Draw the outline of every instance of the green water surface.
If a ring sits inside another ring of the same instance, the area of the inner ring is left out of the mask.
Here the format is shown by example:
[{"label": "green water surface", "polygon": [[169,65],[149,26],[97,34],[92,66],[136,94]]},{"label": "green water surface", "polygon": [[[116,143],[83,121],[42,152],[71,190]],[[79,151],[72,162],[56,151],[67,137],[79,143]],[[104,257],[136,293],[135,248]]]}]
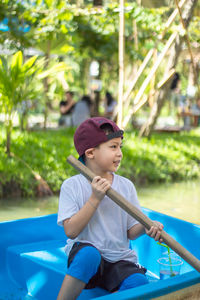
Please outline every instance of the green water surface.
[{"label": "green water surface", "polygon": [[[138,197],[140,202],[142,206],[179,218],[198,224],[200,224],[200,181],[193,181],[191,182],[186,182],[153,186],[142,188],[141,187],[137,189],[138,193]],[[56,213],[58,208],[58,196],[48,197],[50,198],[38,199],[6,199],[0,200],[0,221],[4,221],[25,218],[44,215],[47,214]]]},{"label": "green water surface", "polygon": [[175,217],[188,221],[193,223],[200,224],[200,181],[191,181],[187,182],[168,184],[138,189],[138,194],[141,205],[147,208]]}]

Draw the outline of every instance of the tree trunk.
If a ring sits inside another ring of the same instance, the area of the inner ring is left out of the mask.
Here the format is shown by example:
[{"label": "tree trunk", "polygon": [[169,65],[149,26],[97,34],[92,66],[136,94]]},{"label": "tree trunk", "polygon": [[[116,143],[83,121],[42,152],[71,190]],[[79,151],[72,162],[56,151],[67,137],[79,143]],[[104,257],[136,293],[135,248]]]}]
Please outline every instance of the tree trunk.
[{"label": "tree trunk", "polygon": [[[93,106],[91,115],[95,117],[99,116],[99,108],[101,99],[101,95],[100,91],[96,90],[94,90]],[[92,78],[99,80],[101,80],[102,71],[102,67],[103,63],[101,60],[98,60],[99,68],[99,72],[98,76]]]},{"label": "tree trunk", "polygon": [[98,91],[94,91],[94,102],[93,115],[94,117],[98,117],[99,115],[99,111],[100,97],[100,92]]},{"label": "tree trunk", "polygon": [[[97,116],[99,116],[99,112],[100,96],[100,91],[94,91],[94,99],[93,110],[92,115],[96,117]],[[103,0],[93,0],[93,6],[103,6]],[[101,76],[101,69],[102,69],[101,65],[101,61],[98,61],[99,65],[99,74],[97,78],[96,79],[100,80]]]},{"label": "tree trunk", "polygon": [[6,122],[6,152],[9,157],[11,156],[11,139],[12,125],[13,127],[11,115],[9,115],[8,120]]},{"label": "tree trunk", "polygon": [[[49,85],[49,81],[48,77],[45,77],[43,83],[44,81],[44,86],[45,100],[44,117],[44,126],[45,130],[47,126],[48,113],[49,107],[49,99],[48,95]],[[47,70],[49,65],[50,54],[51,48],[51,42],[50,40],[46,42],[48,43],[47,47],[47,53],[45,55],[46,62],[45,63],[45,70]]]},{"label": "tree trunk", "polygon": [[118,93],[118,109],[117,107],[118,112],[117,119],[117,123],[120,128],[122,127],[123,111],[123,105],[124,85],[124,59],[125,35],[124,30],[125,32],[124,15],[124,0],[120,0],[120,4],[119,23],[119,35],[118,46],[119,52],[118,56],[119,64],[119,74]]},{"label": "tree trunk", "polygon": [[9,127],[10,126],[7,126],[6,131],[6,152],[8,156],[10,156],[11,150],[11,131]]},{"label": "tree trunk", "polygon": [[[162,89],[159,91],[155,97],[155,101],[150,114],[149,118],[145,124],[142,127],[140,131],[140,136],[150,136],[151,133],[156,123],[158,117],[163,106],[170,89],[170,85],[171,81],[170,81],[165,85],[164,85]],[[181,51],[181,47],[184,39],[184,37],[180,35],[177,35],[175,42],[171,49],[168,61],[168,64],[166,68],[166,74],[168,74],[171,69],[175,68],[176,65]],[[184,7],[182,15],[184,22],[186,28],[187,28],[192,17],[194,8],[197,3],[197,0],[188,0]]]}]

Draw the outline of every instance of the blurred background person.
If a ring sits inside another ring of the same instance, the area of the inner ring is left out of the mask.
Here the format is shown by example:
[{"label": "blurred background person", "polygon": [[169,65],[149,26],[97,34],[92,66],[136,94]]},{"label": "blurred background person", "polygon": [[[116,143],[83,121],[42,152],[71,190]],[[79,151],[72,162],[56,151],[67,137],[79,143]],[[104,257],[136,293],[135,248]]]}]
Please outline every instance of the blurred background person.
[{"label": "blurred background person", "polygon": [[191,112],[194,118],[194,126],[200,126],[200,96],[198,99],[197,97],[196,103],[192,105],[191,110]]},{"label": "blurred background person", "polygon": [[183,124],[184,124],[183,128],[187,130],[188,129],[190,129],[191,123],[191,115],[190,111],[191,107],[191,102],[189,98],[185,98],[185,100],[180,102],[180,103],[177,109],[178,109],[178,116],[179,120],[181,119],[183,120]]},{"label": "blurred background person", "polygon": [[115,109],[117,105],[117,101],[115,100],[110,92],[106,91],[105,97],[104,102],[105,100],[105,113],[104,115],[105,117],[113,120],[114,119],[114,115]]},{"label": "blurred background person", "polygon": [[74,93],[71,91],[67,91],[65,94],[65,100],[61,101],[59,105],[60,111],[59,126],[64,126],[68,127],[72,126],[72,113],[74,109],[76,103],[73,99]]},{"label": "blurred background person", "polygon": [[181,106],[187,102],[186,96],[182,95],[181,90],[181,80],[180,76],[178,72],[177,71],[174,75],[170,88],[169,103],[169,114],[174,117],[175,117],[177,110],[178,107]]},{"label": "blurred background person", "polygon": [[81,99],[81,100],[76,103],[72,114],[72,125],[76,127],[80,125],[82,122],[91,117],[91,107],[92,103],[91,99],[88,95],[84,95]]}]

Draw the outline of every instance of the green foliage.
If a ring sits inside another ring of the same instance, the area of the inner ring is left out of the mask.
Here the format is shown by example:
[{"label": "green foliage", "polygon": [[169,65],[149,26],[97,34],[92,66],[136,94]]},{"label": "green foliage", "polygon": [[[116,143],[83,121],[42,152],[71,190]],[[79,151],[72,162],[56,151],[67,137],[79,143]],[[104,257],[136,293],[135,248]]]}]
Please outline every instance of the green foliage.
[{"label": "green foliage", "polygon": [[33,78],[34,74],[38,68],[35,63],[37,58],[36,55],[32,57],[23,64],[23,56],[21,51],[19,51],[13,55],[10,64],[8,58],[2,57],[0,59],[0,88],[1,96],[0,100],[1,102],[2,108],[5,112],[9,114],[13,112],[16,108],[17,104],[23,101],[28,100],[27,97],[31,97],[30,82]]},{"label": "green foliage", "polygon": [[27,47],[30,46],[30,41],[26,37],[24,34],[24,30],[26,30],[28,25],[24,23],[24,20],[19,18],[20,14],[21,16],[25,10],[24,3],[24,1],[2,0],[0,2],[0,22],[4,20],[6,17],[7,21],[7,24],[9,28],[9,31],[1,31],[0,34],[0,43],[4,45],[4,49],[14,49],[14,51],[23,49],[23,47]]},{"label": "green foliage", "polygon": [[195,42],[199,44],[200,44],[200,16],[194,16],[192,21],[189,26],[189,34],[190,40],[191,42]]},{"label": "green foliage", "polygon": [[[21,51],[17,51],[12,57],[0,57],[0,110],[5,114],[6,120],[5,125],[7,129],[7,140],[10,139],[12,128],[12,124],[14,115],[22,102],[29,100],[36,99],[38,94],[40,93],[40,89],[39,89],[41,81],[48,76],[50,81],[54,82],[57,74],[61,73],[66,70],[66,66],[64,62],[57,63],[53,61],[48,68],[43,71],[44,63],[45,63],[44,59],[37,59],[37,56],[33,56],[23,63],[23,55]],[[10,151],[7,147],[7,152],[10,153]]]},{"label": "green foliage", "polygon": [[[170,182],[189,179],[196,178],[200,175],[200,170],[199,166],[200,162],[198,155],[198,147],[200,146],[200,142],[198,135],[185,133],[180,134],[167,134],[163,135],[155,134],[149,139],[145,138],[141,139],[137,138],[134,133],[128,134],[128,139],[125,144],[123,165],[126,166],[130,160],[134,162],[132,168],[128,169],[129,173],[128,176],[134,181],[138,182],[139,184],[143,183],[166,182]],[[127,168],[124,168],[122,173],[127,172]]]},{"label": "green foliage", "polygon": [[[66,164],[66,157],[70,154],[73,147],[73,142],[72,138],[73,134],[73,130],[61,130],[59,131],[36,132],[30,133],[25,132],[21,134],[17,131],[13,131],[13,153],[24,161],[34,172],[39,173],[41,177],[45,179],[54,192],[58,191],[63,179],[76,173],[71,169],[66,172],[67,165]],[[22,191],[20,195],[32,195],[35,193],[36,183],[30,170],[22,161],[14,157],[9,158],[4,154],[3,147],[1,147],[0,162],[0,182],[5,186],[7,186],[9,182],[16,182],[18,187]]]},{"label": "green foliage", "polygon": [[17,106],[23,102],[31,99],[35,96],[35,91],[34,87],[33,82],[35,78],[35,74],[41,69],[41,65],[36,62],[37,58],[36,56],[32,57],[23,64],[23,55],[21,51],[18,51],[12,56],[11,61],[7,58],[4,57],[0,57],[0,104],[1,110],[5,116],[5,125],[7,133],[7,147],[6,151],[10,156],[10,149],[11,135],[13,123],[13,117],[17,110]]},{"label": "green foliage", "polygon": [[65,54],[73,49],[73,45],[70,45],[72,31],[73,33],[75,29],[71,21],[73,16],[72,11],[66,6],[66,1],[56,0],[49,0],[44,1],[36,0],[34,5],[26,3],[26,10],[20,18],[23,18],[29,24],[31,29],[27,32],[26,36],[31,42],[32,46],[40,49],[45,53],[49,53],[49,47],[51,53],[60,54]]},{"label": "green foliage", "polygon": [[[69,2],[57,0],[49,1],[41,1],[37,0],[35,5],[30,5],[26,3],[26,10],[20,15],[20,19],[22,19],[30,25],[31,30],[24,35],[29,39],[33,47],[42,50],[44,53],[60,55],[67,61],[66,55],[70,57],[71,65],[79,64],[76,69],[66,73],[66,81],[76,89],[82,89],[82,94],[88,86],[88,72],[89,66],[92,60],[98,60],[103,66],[101,69],[101,79],[110,86],[111,81],[117,80],[118,69],[118,41],[119,19],[119,6],[117,2],[108,4],[101,8],[85,5],[83,9],[69,4]],[[158,36],[163,29],[165,21],[167,17],[167,8],[151,9],[141,7],[134,3],[128,3],[125,9],[125,21],[126,57],[125,61],[129,63],[138,60],[142,60],[150,48],[154,47]],[[133,20],[136,22],[138,34],[138,49],[135,45],[134,36]],[[109,69],[109,82],[107,79],[107,66]],[[158,43],[156,47],[162,47],[162,43]],[[72,76],[75,80],[70,80]]]},{"label": "green foliage", "polygon": [[[92,1],[85,1],[82,9],[77,1],[53,0],[15,1],[7,0],[2,0],[0,7],[0,21],[7,17],[9,21],[10,32],[0,34],[2,44],[11,43],[17,49],[26,48],[31,45],[33,47],[41,50],[52,60],[49,54],[62,55],[62,60],[71,61],[70,65],[75,65],[75,69],[66,70],[66,82],[76,90],[80,90],[83,93],[87,92],[88,82],[88,74],[89,66],[92,60],[98,60],[101,64],[101,78],[103,82],[103,88],[108,89],[111,85],[113,91],[116,91],[115,84],[118,79],[118,41],[119,19],[119,5],[118,1],[106,1],[104,6],[100,8],[92,6]],[[165,28],[165,24],[167,19],[174,9],[174,5],[156,8],[147,8],[139,5],[135,2],[131,1],[127,1],[125,5],[125,63],[126,67],[140,64],[150,48],[155,47],[160,51],[165,44],[169,34],[178,29],[177,25],[181,24],[178,16],[170,29],[168,29],[162,42],[158,38]],[[193,18],[189,28],[189,34],[192,41],[199,43],[199,17],[198,15]],[[31,28],[27,32],[19,31],[23,25]],[[138,43],[136,44],[135,36],[137,36]],[[167,4],[163,2],[161,5]]]},{"label": "green foliage", "polygon": [[[124,139],[123,156],[122,164],[118,172],[121,175],[131,179],[134,183],[142,185],[163,182],[170,182],[200,178],[200,160],[198,155],[200,144],[200,131],[197,130],[190,133],[184,132],[180,134],[153,134],[150,140],[144,138],[140,140],[135,132],[127,132]],[[59,130],[51,130],[21,133],[15,130],[13,133],[13,153],[27,164],[35,172],[39,173],[42,178],[49,184],[54,193],[58,192],[63,181],[77,172],[66,162],[66,158],[71,154],[78,157],[73,145],[73,139],[74,129],[61,129]],[[4,141],[0,146],[0,180],[4,195],[9,194],[8,187],[17,186],[20,190],[22,196],[33,195],[36,190],[36,182],[29,168],[20,160],[14,157],[9,158],[4,154],[5,136],[0,136],[0,139]]]}]

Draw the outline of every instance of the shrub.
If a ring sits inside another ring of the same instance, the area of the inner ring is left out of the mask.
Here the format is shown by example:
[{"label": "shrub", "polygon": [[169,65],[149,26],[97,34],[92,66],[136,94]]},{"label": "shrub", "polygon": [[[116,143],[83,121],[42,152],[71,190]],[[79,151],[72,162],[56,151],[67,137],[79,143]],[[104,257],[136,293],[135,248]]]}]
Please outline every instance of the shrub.
[{"label": "shrub", "polygon": [[[13,148],[14,157],[8,158],[5,153],[5,136],[1,136],[4,142],[0,147],[0,194],[2,198],[9,195],[29,196],[35,194],[37,184],[32,172],[38,173],[48,184],[54,193],[58,192],[63,181],[77,172],[66,162],[66,158],[71,154],[76,157],[78,156],[74,148],[73,139],[74,129],[59,129],[57,130],[52,130],[29,132],[20,133],[16,129],[13,134]],[[144,138],[140,139],[135,132],[126,132],[124,140],[123,155],[124,155],[121,166],[118,173],[130,179],[137,184],[141,185],[153,183],[166,182],[170,182],[200,178],[200,161],[198,153],[200,145],[200,130],[177,134],[153,134],[150,139]]]}]

